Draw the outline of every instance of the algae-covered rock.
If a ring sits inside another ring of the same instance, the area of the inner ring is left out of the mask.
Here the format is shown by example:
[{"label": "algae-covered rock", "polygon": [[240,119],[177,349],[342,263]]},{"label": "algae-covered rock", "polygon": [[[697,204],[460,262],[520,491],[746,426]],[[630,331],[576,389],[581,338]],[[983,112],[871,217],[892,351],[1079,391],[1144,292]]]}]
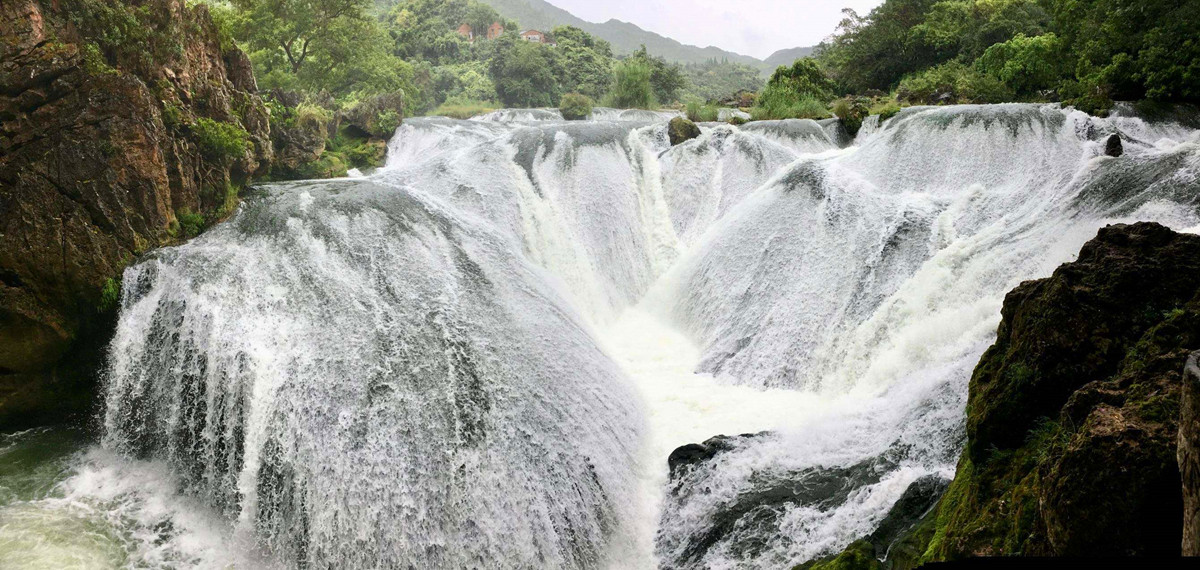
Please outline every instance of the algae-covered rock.
[{"label": "algae-covered rock", "polygon": [[701,132],[699,128],[694,122],[682,117],[676,117],[671,120],[668,125],[668,134],[672,147],[700,136]]},{"label": "algae-covered rock", "polygon": [[1078,260],[1061,266],[1051,277],[1022,284],[1006,297],[996,343],[983,356],[971,380],[967,413],[968,441],[954,480],[941,501],[924,560],[1003,555],[1172,556],[1180,554],[1182,496],[1177,458],[1182,373],[1188,354],[1200,347],[1200,236],[1176,233],[1155,223],[1107,226],[1081,250]]}]

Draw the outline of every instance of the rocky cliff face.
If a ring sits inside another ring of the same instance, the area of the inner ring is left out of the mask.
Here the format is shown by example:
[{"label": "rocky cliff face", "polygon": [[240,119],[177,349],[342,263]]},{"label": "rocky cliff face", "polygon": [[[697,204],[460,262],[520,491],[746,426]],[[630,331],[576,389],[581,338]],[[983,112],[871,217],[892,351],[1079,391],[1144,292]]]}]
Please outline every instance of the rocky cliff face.
[{"label": "rocky cliff face", "polygon": [[1106,227],[1081,250],[1078,261],[1061,266],[1052,277],[1023,284],[1007,296],[996,344],[984,354],[971,380],[968,407],[968,441],[954,481],[938,509],[935,534],[925,556],[943,560],[976,555],[1179,555],[1182,526],[1182,498],[1179,468],[1176,456],[1183,369],[1189,353],[1200,347],[1200,237],[1177,233],[1154,223]]},{"label": "rocky cliff face", "polygon": [[[932,481],[906,495],[876,532],[855,542],[840,554],[798,566],[807,569],[908,569],[925,562],[981,556],[1175,556],[1200,552],[1200,399],[1200,366],[1185,367],[1191,353],[1200,348],[1200,236],[1176,233],[1156,223],[1107,226],[1081,250],[1078,259],[1057,269],[1051,277],[1022,284],[1007,295],[995,344],[982,356],[970,382],[967,415],[967,444],[949,488]],[[701,464],[734,440],[722,439],[682,449],[672,456],[672,484],[686,484],[686,465]],[[928,508],[940,493],[940,503]]]},{"label": "rocky cliff face", "polygon": [[98,354],[116,293],[120,271],[140,253],[182,238],[232,211],[240,185],[263,169],[272,156],[267,111],[258,95],[247,57],[229,42],[224,45],[204,5],[189,6],[182,0],[11,0],[0,5],[0,429],[45,422],[86,408],[92,382],[89,362]]}]

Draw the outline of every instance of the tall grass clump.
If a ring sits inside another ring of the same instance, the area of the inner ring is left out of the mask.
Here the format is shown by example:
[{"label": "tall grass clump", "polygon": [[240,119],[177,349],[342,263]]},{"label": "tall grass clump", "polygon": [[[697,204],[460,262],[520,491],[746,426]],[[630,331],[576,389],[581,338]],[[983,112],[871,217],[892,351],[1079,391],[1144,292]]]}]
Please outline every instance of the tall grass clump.
[{"label": "tall grass clump", "polygon": [[688,103],[686,107],[687,118],[694,122],[713,122],[718,120],[719,116],[719,110],[716,106],[704,104],[697,101],[693,101]]},{"label": "tall grass clump", "polygon": [[502,107],[499,103],[487,101],[483,101],[475,100],[464,97],[450,97],[442,104],[428,113],[431,116],[441,116],[458,119],[466,119],[494,111]]},{"label": "tall grass clump", "polygon": [[630,58],[615,65],[613,85],[610,91],[603,100],[603,104],[609,107],[629,109],[653,109],[658,107],[651,81],[652,67],[640,58]]}]

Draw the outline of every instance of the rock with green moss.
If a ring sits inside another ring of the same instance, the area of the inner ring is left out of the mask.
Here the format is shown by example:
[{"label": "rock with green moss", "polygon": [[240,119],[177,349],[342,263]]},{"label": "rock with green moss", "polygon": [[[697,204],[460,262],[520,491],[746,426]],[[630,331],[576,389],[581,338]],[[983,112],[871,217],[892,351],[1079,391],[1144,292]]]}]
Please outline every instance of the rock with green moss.
[{"label": "rock with green moss", "polygon": [[113,293],[108,285],[138,255],[181,238],[176,212],[189,211],[214,219],[229,211],[227,190],[264,171],[271,158],[266,109],[243,69],[228,69],[227,61],[247,62],[235,46],[223,50],[205,4],[173,0],[114,1],[110,0],[6,0],[0,4],[0,143],[0,271],[0,431],[89,413],[95,373],[113,315],[95,311]]},{"label": "rock with green moss", "polygon": [[674,146],[698,137],[701,135],[701,131],[695,123],[683,117],[676,117],[671,120],[668,125],[668,135],[671,145]]},{"label": "rock with green moss", "polygon": [[1182,374],[1188,354],[1200,347],[1200,237],[1177,233],[1154,223],[1108,226],[1082,249],[1077,261],[1063,265],[1050,278],[1024,283],[1006,297],[996,343],[983,356],[971,380],[967,413],[968,441],[955,478],[941,502],[923,560],[998,555],[1105,556],[1179,555],[1182,529],[1182,496],[1177,452]]},{"label": "rock with green moss", "polygon": [[840,554],[822,559],[810,561],[794,567],[793,570],[883,570],[884,566],[875,555],[875,546],[869,541],[864,539],[856,541],[850,545]]}]

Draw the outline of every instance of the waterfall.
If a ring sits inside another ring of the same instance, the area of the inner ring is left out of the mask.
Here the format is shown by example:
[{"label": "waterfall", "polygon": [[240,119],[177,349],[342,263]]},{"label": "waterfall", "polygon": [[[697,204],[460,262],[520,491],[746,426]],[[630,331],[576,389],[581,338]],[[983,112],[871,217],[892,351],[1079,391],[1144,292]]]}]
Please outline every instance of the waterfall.
[{"label": "waterfall", "polygon": [[[367,178],[267,185],[248,198],[233,218],[187,244],[157,251],[127,270],[105,389],[104,459],[168,466],[179,496],[201,503],[249,549],[286,566],[365,568],[679,568],[784,567],[835,551],[871,531],[911,482],[927,476],[950,477],[962,443],[967,380],[980,354],[993,341],[1003,295],[1020,281],[1048,274],[1107,223],[1149,219],[1192,232],[1199,226],[1200,133],[1126,116],[1103,120],[1048,104],[910,108],[883,123],[873,120],[852,142],[838,123],[799,120],[703,125],[700,138],[670,147],[663,113],[596,109],[590,122],[564,122],[553,110],[499,111],[480,120],[409,119],[391,140],[387,166]],[[750,431],[760,432],[678,482],[667,483],[666,455],[674,445]],[[739,510],[738,501],[761,491],[832,474],[839,491],[758,511]],[[1122,133],[1127,154],[1116,159],[1102,155],[1108,133]]]}]

